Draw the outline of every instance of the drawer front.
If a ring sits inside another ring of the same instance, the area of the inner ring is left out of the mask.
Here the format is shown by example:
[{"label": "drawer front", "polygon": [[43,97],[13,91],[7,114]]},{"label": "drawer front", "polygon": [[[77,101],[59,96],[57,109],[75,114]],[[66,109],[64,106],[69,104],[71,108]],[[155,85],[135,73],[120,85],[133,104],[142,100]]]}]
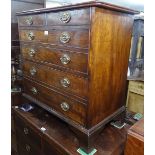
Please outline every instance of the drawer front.
[{"label": "drawer front", "polygon": [[20,132],[20,136],[25,137],[22,139],[29,139],[30,142],[34,145],[39,148],[41,147],[41,139],[40,135],[36,133],[33,129],[32,130],[30,126],[29,128],[29,125],[24,122],[20,118],[16,117],[15,116],[16,130],[16,131]]},{"label": "drawer front", "polygon": [[69,97],[59,93],[53,90],[43,86],[35,82],[33,82],[27,79],[24,79],[24,92],[35,99],[36,99],[41,102],[47,105],[58,112],[71,119],[83,125],[84,125],[86,115],[86,111],[85,110],[86,106],[84,104],[80,103],[79,102],[69,98]]},{"label": "drawer front", "polygon": [[59,148],[53,144],[52,145],[48,142],[45,140],[43,142],[43,155],[68,155],[68,153],[66,153]]},{"label": "drawer front", "polygon": [[86,79],[71,75],[61,71],[53,69],[43,65],[41,65],[27,61],[24,61],[23,66],[23,70],[24,76],[26,76],[30,77],[39,82],[41,82],[43,83],[59,89],[62,91],[70,93],[74,95],[80,96],[81,97],[85,99],[87,99],[88,93],[88,80]]},{"label": "drawer front", "polygon": [[45,14],[37,14],[39,15],[34,15],[20,16],[18,18],[18,22],[19,26],[41,26],[45,25]]},{"label": "drawer front", "polygon": [[18,149],[19,155],[41,155],[41,148],[39,148],[32,144],[32,142],[27,139],[28,138],[23,137],[21,132],[18,130],[17,130],[16,134],[18,146]]},{"label": "drawer front", "polygon": [[61,11],[57,12],[47,13],[47,25],[83,25],[90,24],[90,10],[88,7],[87,9],[83,9],[68,11]]},{"label": "drawer front", "polygon": [[54,49],[38,46],[30,46],[26,45],[28,46],[22,46],[21,50],[22,52],[23,58],[33,61],[44,63],[54,67],[55,65],[67,68],[67,69],[71,69],[77,71],[85,73],[87,73],[88,58],[88,54],[82,53],[80,53],[69,51],[60,50]]},{"label": "drawer front", "polygon": [[48,41],[48,35],[46,35],[45,31],[30,30],[19,30],[19,36],[21,41],[25,41],[36,42],[40,42],[47,43]]},{"label": "drawer front", "polygon": [[20,39],[21,41],[25,41],[38,42],[48,43],[52,45],[58,45],[62,46],[73,47],[88,48],[89,46],[89,30],[87,29],[69,29],[68,27],[68,30],[59,30],[54,29],[49,31],[35,30],[21,30],[19,31]]},{"label": "drawer front", "polygon": [[65,46],[73,47],[88,48],[89,46],[89,29],[73,29],[69,27],[67,29],[63,30],[58,30],[54,29],[49,32],[49,35],[48,42],[51,44]]}]

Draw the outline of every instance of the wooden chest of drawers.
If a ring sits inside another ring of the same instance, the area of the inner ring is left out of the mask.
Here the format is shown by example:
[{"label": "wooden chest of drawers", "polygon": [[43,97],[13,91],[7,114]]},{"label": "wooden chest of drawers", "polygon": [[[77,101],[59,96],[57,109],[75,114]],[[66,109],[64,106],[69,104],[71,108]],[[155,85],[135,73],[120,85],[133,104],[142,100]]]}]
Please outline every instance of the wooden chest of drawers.
[{"label": "wooden chest of drawers", "polygon": [[[37,105],[33,105],[34,109],[28,112],[25,112],[19,108],[17,108],[13,107],[13,110],[15,118],[15,124],[17,132],[17,137],[18,150],[20,151],[18,155],[26,155],[24,154],[31,155],[29,154],[35,155],[39,155],[41,152],[41,155],[80,155],[77,151],[79,142],[75,134],[67,127],[66,123],[62,121],[48,112],[42,108],[38,107]],[[108,124],[105,128],[99,135],[97,139],[95,140],[94,144],[97,151],[94,155],[122,155],[124,151],[125,141],[126,141],[127,131],[127,130],[132,126],[127,123],[124,128],[120,129],[115,128]],[[21,136],[25,138],[22,139],[22,143],[19,142]],[[47,130],[43,131],[42,130],[43,126]],[[127,117],[126,120],[128,122],[129,121]],[[25,145],[22,144],[27,144],[27,148]],[[36,153],[36,147],[38,151]],[[40,144],[40,139],[41,141],[41,147]],[[18,132],[19,130],[22,132]],[[132,120],[131,117],[130,120]]]},{"label": "wooden chest of drawers", "polygon": [[144,120],[143,118],[140,120],[135,124],[128,130],[128,134],[126,144],[125,151],[125,155],[144,155]]},{"label": "wooden chest of drawers", "polygon": [[17,13],[18,17],[20,42],[23,59],[24,87],[24,96],[52,113],[68,123],[72,129],[77,135],[81,141],[81,147],[85,149],[87,153],[92,149],[91,145],[95,134],[99,132],[104,126],[108,122],[114,117],[124,111],[126,80],[128,61],[133,20],[133,14],[138,13],[135,11],[99,2],[92,2],[88,3],[83,3],[75,5],[44,9],[34,10]]}]

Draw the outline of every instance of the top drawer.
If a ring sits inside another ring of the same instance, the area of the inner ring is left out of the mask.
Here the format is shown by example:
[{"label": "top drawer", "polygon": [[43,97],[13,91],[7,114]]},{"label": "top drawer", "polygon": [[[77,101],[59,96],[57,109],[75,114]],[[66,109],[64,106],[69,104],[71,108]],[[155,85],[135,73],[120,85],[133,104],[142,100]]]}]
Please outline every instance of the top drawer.
[{"label": "top drawer", "polygon": [[85,25],[90,24],[90,8],[86,8],[88,9],[83,9],[68,11],[63,11],[55,12],[47,13],[47,25]]},{"label": "top drawer", "polygon": [[41,26],[45,25],[45,14],[39,14],[37,15],[33,15],[19,16],[18,18],[18,22],[19,26]]}]

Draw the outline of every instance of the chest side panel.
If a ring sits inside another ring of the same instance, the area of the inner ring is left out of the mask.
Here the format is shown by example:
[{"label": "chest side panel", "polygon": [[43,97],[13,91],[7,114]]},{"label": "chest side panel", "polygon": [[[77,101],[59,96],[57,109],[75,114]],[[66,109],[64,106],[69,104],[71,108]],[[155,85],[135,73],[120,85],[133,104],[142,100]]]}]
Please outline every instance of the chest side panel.
[{"label": "chest side panel", "polygon": [[133,19],[131,15],[125,14],[118,12],[108,10],[94,7],[92,10],[92,14],[91,37],[91,44],[89,56],[89,73],[90,77],[89,82],[89,100],[88,121],[89,127],[97,124],[101,121],[115,112],[124,105],[125,101],[125,93],[127,72],[129,52],[130,50],[131,35],[132,31]]}]

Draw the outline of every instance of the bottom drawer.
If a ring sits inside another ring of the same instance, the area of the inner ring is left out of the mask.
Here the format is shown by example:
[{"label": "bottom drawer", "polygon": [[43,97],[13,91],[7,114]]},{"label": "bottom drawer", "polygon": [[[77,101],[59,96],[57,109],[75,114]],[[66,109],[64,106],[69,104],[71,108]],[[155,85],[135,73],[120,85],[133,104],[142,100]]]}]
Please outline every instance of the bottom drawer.
[{"label": "bottom drawer", "polygon": [[52,89],[50,89],[44,86],[32,81],[25,78],[24,81],[24,92],[35,99],[36,99],[41,102],[47,105],[56,111],[73,120],[81,124],[81,125],[85,125],[86,111],[86,105],[83,104],[68,97]]}]

